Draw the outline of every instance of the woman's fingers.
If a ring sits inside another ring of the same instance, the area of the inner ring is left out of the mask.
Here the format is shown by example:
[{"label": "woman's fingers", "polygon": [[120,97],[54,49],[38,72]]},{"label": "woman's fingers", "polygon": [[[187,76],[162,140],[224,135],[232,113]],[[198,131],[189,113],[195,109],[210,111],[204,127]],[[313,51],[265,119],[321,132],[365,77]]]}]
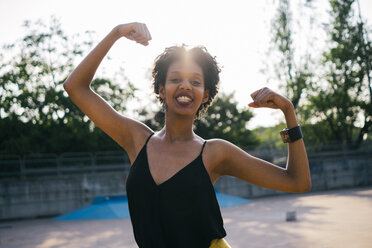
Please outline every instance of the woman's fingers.
[{"label": "woman's fingers", "polygon": [[263,88],[262,88],[252,93],[251,96],[256,106],[261,106],[263,103],[263,101],[266,97],[269,92],[267,90],[269,89],[265,87]]},{"label": "woman's fingers", "polygon": [[248,106],[256,108],[265,107],[275,109],[282,109],[280,110],[285,111],[289,108],[294,106],[293,105],[291,101],[285,97],[277,93],[266,87],[265,87],[252,93],[251,96],[253,100],[253,102],[249,103]]},{"label": "woman's fingers", "polygon": [[151,40],[151,36],[147,27],[146,24],[142,24],[141,27],[144,37],[147,41]]},{"label": "woman's fingers", "polygon": [[136,23],[132,23],[120,25],[122,29],[122,34],[127,38],[143,45],[147,45],[149,44],[149,40],[151,40],[151,36],[149,30],[148,30],[146,25],[142,23],[140,23],[134,22]]},{"label": "woman's fingers", "polygon": [[248,106],[257,108],[262,107],[274,108],[275,109],[279,108],[275,101],[275,95],[276,93],[266,87],[264,87],[252,93],[251,96],[253,100],[253,102],[249,103]]},{"label": "woman's fingers", "polygon": [[257,95],[262,89],[260,89],[256,91],[251,94],[252,99],[254,100],[255,99]]},{"label": "woman's fingers", "polygon": [[137,28],[138,28],[138,30],[134,35],[135,41],[143,45],[147,45],[149,44],[148,40],[149,41],[151,37],[149,32],[145,24],[140,23]]},{"label": "woman's fingers", "polygon": [[128,36],[125,36],[129,39],[132,40],[136,39],[134,37],[135,31],[133,30],[129,32]]},{"label": "woman's fingers", "polygon": [[146,31],[148,40],[152,40],[152,37],[146,25],[147,24],[144,24],[145,26]]}]

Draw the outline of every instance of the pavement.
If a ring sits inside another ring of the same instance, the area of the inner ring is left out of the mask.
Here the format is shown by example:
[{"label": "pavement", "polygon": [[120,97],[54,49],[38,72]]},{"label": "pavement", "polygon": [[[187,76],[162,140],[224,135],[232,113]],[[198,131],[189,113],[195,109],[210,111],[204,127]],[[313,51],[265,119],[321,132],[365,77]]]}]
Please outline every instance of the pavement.
[{"label": "pavement", "polygon": [[[305,248],[311,247],[328,248],[346,247],[351,248],[372,248],[372,187],[359,188],[300,194],[292,194],[260,198],[256,198],[252,202],[233,207],[222,208],[221,210],[227,234],[225,238],[232,248],[268,247]],[[137,247],[134,241],[130,219],[98,220],[72,221],[65,221],[61,222],[50,219],[40,219],[0,222],[0,248],[102,248],[109,247],[128,248]],[[286,222],[286,215],[287,211],[296,211],[296,221]]]}]

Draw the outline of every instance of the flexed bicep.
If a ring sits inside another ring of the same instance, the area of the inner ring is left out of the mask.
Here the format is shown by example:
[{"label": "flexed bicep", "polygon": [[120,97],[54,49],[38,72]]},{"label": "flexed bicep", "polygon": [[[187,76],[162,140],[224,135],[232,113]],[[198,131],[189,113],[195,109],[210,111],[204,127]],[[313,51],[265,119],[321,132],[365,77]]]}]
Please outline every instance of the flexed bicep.
[{"label": "flexed bicep", "polygon": [[253,184],[270,189],[291,192],[296,192],[296,182],[289,174],[286,169],[264,160],[253,156],[227,141],[221,141],[221,146],[220,150],[223,151],[223,157],[219,166],[219,170],[222,174],[232,176]]},{"label": "flexed bicep", "polygon": [[96,71],[102,60],[116,41],[121,37],[126,36],[130,37],[137,42],[147,46],[151,37],[145,24],[137,23],[129,23],[116,26],[84,59],[75,69],[66,80],[63,85],[73,102],[100,128],[126,150],[130,158],[134,158],[139,148],[151,131],[147,126],[139,122],[123,116],[117,112],[101,97],[91,89],[90,85]]}]

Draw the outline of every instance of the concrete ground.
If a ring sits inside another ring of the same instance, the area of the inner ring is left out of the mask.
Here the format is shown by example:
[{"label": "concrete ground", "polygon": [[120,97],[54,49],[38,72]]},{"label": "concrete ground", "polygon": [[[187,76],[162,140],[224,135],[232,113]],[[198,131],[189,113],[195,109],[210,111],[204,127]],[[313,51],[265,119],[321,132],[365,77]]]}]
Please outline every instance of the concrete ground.
[{"label": "concrete ground", "polygon": [[[295,194],[255,199],[250,203],[235,207],[223,208],[222,213],[227,234],[225,239],[234,248],[267,247],[305,248],[310,247],[326,248],[353,247],[372,247],[372,187],[301,194]],[[101,220],[97,221],[76,221],[56,222],[49,219],[37,219],[20,221],[4,222],[0,223],[0,247],[5,248],[95,248],[113,247],[124,248],[137,247],[134,241],[131,226],[130,219]],[[297,222],[285,222],[286,211],[296,211]]]}]

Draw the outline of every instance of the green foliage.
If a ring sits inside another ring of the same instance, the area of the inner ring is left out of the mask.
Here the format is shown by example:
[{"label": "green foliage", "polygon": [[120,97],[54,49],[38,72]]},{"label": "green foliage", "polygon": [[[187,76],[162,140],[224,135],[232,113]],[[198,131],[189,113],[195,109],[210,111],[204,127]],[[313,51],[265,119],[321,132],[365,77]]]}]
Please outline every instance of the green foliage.
[{"label": "green foliage", "polygon": [[[72,103],[66,100],[66,95],[61,84],[73,68],[75,56],[83,53],[84,47],[71,43],[68,36],[64,34],[57,19],[52,18],[49,27],[40,21],[33,24],[28,21],[25,22],[24,27],[27,33],[23,39],[17,41],[11,45],[4,46],[4,50],[8,58],[1,61],[0,69],[1,91],[1,100],[2,104],[0,110],[2,117],[16,118],[24,122],[31,122],[42,124],[51,121],[61,121],[67,115],[75,119],[82,119],[83,114],[72,107]],[[90,46],[91,42],[83,42],[86,47]]]},{"label": "green foliage", "polygon": [[309,103],[304,109],[308,119],[316,119],[318,124],[322,124],[321,128],[328,130],[329,134],[320,136],[319,142],[338,142],[343,144],[347,144],[350,148],[358,148],[367,134],[372,130],[372,109],[370,92],[368,83],[366,79],[367,68],[364,50],[371,56],[371,43],[364,44],[361,34],[362,25],[355,22],[353,7],[354,0],[330,0],[331,9],[330,12],[331,22],[327,29],[329,36],[329,48],[323,55],[323,66],[325,71],[325,75],[319,83],[313,85],[312,92],[308,99]]},{"label": "green foliage", "polygon": [[[295,61],[295,48],[293,39],[292,22],[293,24],[291,8],[289,0],[279,0],[278,3],[277,11],[271,23],[271,28],[273,35],[272,42],[276,51],[275,56],[279,61],[273,65],[276,74],[276,78],[280,83],[280,87],[284,90],[285,94],[292,102],[296,109],[298,105],[303,94],[311,83],[312,73],[309,67],[309,63],[311,63],[310,55],[309,53],[302,55],[300,61]],[[309,6],[311,1],[305,2]]]},{"label": "green foliage", "polygon": [[[303,133],[306,133],[306,143],[313,147],[325,145],[330,143],[346,145],[350,148],[359,148],[364,140],[368,139],[368,134],[372,129],[372,92],[370,83],[365,79],[369,72],[366,68],[371,68],[369,59],[372,53],[371,44],[363,39],[364,28],[362,23],[357,23],[353,10],[354,0],[330,0],[330,22],[324,26],[329,37],[322,61],[311,68],[318,68],[317,80],[314,80],[315,76],[310,67],[312,60],[306,58],[311,55],[311,49],[308,55],[304,56],[304,63],[297,63],[295,59],[295,49],[293,37],[292,16],[289,0],[278,0],[277,12],[272,21],[273,38],[272,42],[277,52],[280,56],[280,60],[275,65],[277,77],[284,85],[287,97],[291,99],[296,108],[297,116],[303,128]],[[302,95],[306,96],[303,102],[298,104]],[[303,5],[311,6],[308,1]]]},{"label": "green foliage", "polygon": [[258,138],[259,144],[256,148],[256,150],[260,150],[261,149],[266,150],[270,150],[283,149],[287,148],[287,144],[283,143],[280,135],[280,131],[284,129],[287,125],[284,123],[280,123],[276,125],[271,127],[258,127],[253,130],[252,131],[254,135],[254,136]]},{"label": "green foliage", "polygon": [[246,108],[240,109],[237,107],[237,103],[232,94],[220,94],[215,100],[207,112],[200,120],[195,122],[195,133],[206,139],[217,138],[221,138],[229,141],[242,148],[250,148],[258,144],[258,140],[253,135],[251,131],[247,129],[248,122],[254,115]]},{"label": "green foliage", "polygon": [[[19,154],[47,152],[58,153],[72,151],[91,151],[120,149],[118,145],[97,128],[93,124],[72,102],[63,88],[62,84],[75,67],[77,60],[91,47],[92,43],[90,36],[92,32],[86,32],[87,37],[79,35],[69,36],[64,33],[58,20],[52,17],[49,26],[40,21],[33,23],[26,21],[24,25],[25,31],[25,36],[13,44],[4,46],[3,52],[0,63],[0,124],[1,130],[7,130],[0,133],[0,153],[8,153]],[[135,89],[130,83],[127,89],[108,79],[98,78],[92,82],[92,88],[114,107],[117,111],[122,112],[126,110],[123,98],[132,97]]]},{"label": "green foliage", "polygon": [[[314,124],[305,124],[301,125],[301,129],[303,134],[303,138],[305,146],[308,153],[313,153],[325,151],[337,151],[345,149],[348,149],[348,147],[341,143],[333,140],[332,136],[333,134],[326,128],[324,128],[326,125],[325,121],[320,121]],[[259,141],[259,145],[254,149],[261,151],[272,151],[271,154],[280,151],[286,151],[288,145],[282,142],[279,132],[286,127],[286,123],[280,123],[276,125],[271,127],[258,127],[252,131],[255,137],[257,137]],[[371,142],[369,141],[363,148],[368,150],[368,145],[371,145]],[[329,140],[325,144],[324,140]]]},{"label": "green foliage", "polygon": [[41,124],[29,122],[25,123],[14,118],[5,118],[0,120],[0,129],[5,131],[0,133],[0,154],[16,154],[20,155],[40,153],[56,153],[58,154],[68,152],[88,152],[121,150],[119,146],[109,137],[97,128],[91,131],[89,127],[89,123],[75,120],[71,121],[66,124],[54,122],[50,122],[47,124]]},{"label": "green foliage", "polygon": [[142,115],[145,119],[142,121],[153,130],[156,131],[160,131],[163,127],[165,123],[165,115],[164,111],[160,110],[157,111],[153,113],[149,113],[146,109],[142,109],[141,111],[140,109],[140,115]]}]

